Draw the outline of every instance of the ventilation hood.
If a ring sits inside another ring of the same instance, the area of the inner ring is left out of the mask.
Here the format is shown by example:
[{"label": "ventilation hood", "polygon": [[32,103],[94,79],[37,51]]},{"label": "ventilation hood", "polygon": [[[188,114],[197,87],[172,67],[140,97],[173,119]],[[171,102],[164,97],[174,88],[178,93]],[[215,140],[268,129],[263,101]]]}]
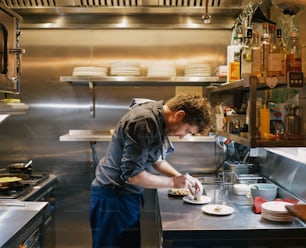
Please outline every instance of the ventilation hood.
[{"label": "ventilation hood", "polygon": [[183,28],[224,29],[231,29],[236,19],[244,8],[251,2],[269,2],[271,1],[249,0],[208,0],[208,12],[212,19],[211,24],[204,24],[201,19],[205,9],[206,0],[0,0],[5,5],[23,17],[23,21],[20,25],[20,29],[47,28],[83,28],[87,29],[124,28],[172,28]]}]

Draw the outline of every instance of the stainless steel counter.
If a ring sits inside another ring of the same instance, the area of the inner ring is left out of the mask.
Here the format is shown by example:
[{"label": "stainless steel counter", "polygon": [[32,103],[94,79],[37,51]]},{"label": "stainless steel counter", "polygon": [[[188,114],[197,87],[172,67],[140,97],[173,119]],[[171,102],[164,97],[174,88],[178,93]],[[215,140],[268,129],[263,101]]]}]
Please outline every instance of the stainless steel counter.
[{"label": "stainless steel counter", "polygon": [[[201,209],[203,205],[194,205],[186,203],[180,198],[169,197],[165,189],[158,189],[158,204],[160,213],[161,237],[163,247],[217,247],[221,246],[232,247],[248,247],[252,246],[273,247],[287,247],[297,245],[300,247],[306,247],[306,225],[296,218],[291,222],[274,222],[263,219],[260,214],[254,214],[252,211],[252,206],[245,196],[237,196],[232,194],[230,190],[225,191],[225,198],[226,204],[234,208],[234,213],[226,216],[216,216],[203,213]],[[212,185],[204,185],[207,195],[211,197],[214,204],[214,192],[220,186]]]},{"label": "stainless steel counter", "polygon": [[16,200],[0,200],[0,248],[8,248],[17,247],[25,241],[44,221],[49,211],[47,202],[23,202]]}]

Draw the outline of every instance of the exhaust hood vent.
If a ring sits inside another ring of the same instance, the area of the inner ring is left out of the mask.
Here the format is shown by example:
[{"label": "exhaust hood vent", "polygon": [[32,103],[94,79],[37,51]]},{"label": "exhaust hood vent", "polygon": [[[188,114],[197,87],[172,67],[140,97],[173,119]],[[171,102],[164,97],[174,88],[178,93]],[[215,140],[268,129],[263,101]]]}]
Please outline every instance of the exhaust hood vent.
[{"label": "exhaust hood vent", "polygon": [[[14,8],[34,8],[41,7],[39,8],[50,7],[205,7],[205,0],[4,0],[2,1],[7,7]],[[241,7],[244,1],[242,0],[209,0],[209,7],[233,7],[231,8]]]},{"label": "exhaust hood vent", "polygon": [[208,13],[212,18],[211,24],[203,24],[201,18],[205,10],[206,0],[0,0],[0,2],[23,17],[23,22],[20,23],[20,29],[115,29],[143,29],[227,29],[232,29],[236,19],[244,8],[251,2],[257,2],[263,0],[208,0]]}]

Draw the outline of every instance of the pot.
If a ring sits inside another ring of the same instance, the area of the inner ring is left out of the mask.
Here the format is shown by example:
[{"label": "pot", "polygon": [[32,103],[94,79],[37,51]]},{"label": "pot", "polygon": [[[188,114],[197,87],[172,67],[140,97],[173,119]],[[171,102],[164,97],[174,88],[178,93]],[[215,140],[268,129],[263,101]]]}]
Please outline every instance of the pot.
[{"label": "pot", "polygon": [[32,160],[31,160],[26,163],[17,163],[9,165],[9,173],[19,173],[24,174],[31,175],[32,171]]}]

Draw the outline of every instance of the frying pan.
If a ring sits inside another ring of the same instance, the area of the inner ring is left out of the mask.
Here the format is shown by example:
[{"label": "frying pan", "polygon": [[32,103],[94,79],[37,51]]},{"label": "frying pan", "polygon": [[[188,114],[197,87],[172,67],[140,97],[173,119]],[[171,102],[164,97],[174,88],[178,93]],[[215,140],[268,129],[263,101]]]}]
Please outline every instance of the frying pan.
[{"label": "frying pan", "polygon": [[0,174],[0,189],[3,189],[9,187],[11,183],[12,184],[23,180],[29,179],[30,176],[27,174],[9,173],[7,174]]}]

